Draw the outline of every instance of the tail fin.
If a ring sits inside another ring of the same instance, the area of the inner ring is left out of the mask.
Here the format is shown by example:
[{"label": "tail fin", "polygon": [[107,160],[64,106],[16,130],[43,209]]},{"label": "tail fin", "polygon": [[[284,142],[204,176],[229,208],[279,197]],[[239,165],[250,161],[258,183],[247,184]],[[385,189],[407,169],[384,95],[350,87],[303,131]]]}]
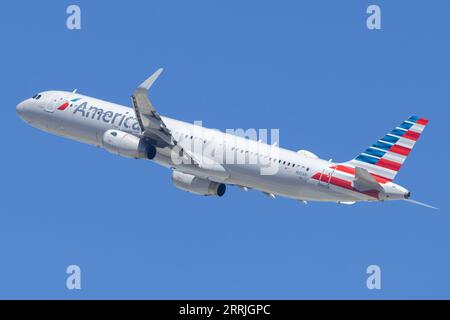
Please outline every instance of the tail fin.
[{"label": "tail fin", "polygon": [[354,159],[343,164],[353,167],[361,167],[366,169],[371,173],[381,178],[389,181],[393,180],[429,121],[427,119],[411,116],[405,121]]}]

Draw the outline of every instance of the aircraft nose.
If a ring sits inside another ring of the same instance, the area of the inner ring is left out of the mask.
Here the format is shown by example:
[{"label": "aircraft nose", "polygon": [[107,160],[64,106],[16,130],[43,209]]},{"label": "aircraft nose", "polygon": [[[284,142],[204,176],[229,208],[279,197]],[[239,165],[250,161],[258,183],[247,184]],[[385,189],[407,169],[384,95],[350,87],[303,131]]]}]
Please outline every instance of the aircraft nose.
[{"label": "aircraft nose", "polygon": [[22,117],[25,111],[25,101],[23,101],[16,106],[16,111],[19,116]]},{"label": "aircraft nose", "polygon": [[30,112],[32,111],[31,108],[30,102],[29,100],[25,100],[21,102],[16,106],[16,111],[20,118],[24,121],[28,123],[31,123],[31,116]]}]

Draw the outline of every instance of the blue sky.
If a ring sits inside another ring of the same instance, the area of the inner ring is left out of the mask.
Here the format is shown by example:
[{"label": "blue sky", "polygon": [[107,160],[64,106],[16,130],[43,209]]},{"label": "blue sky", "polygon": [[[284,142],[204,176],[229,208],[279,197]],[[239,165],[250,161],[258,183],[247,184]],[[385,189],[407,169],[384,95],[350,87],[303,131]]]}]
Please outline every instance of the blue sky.
[{"label": "blue sky", "polygon": [[[0,215],[0,298],[85,298],[192,299],[407,298],[450,298],[449,205],[448,139],[450,54],[448,17],[449,1],[315,1],[50,1],[20,1],[4,3],[0,27],[2,45],[0,78],[4,111],[2,125],[3,146]],[[413,113],[430,119],[430,123],[395,181],[411,190],[414,198],[441,208],[436,211],[402,202],[344,205],[312,203],[305,206],[298,202],[280,198],[274,201],[255,190],[247,193],[231,187],[224,198],[197,197],[172,187],[169,171],[150,162],[120,158],[98,149],[44,133],[25,124],[16,116],[15,104],[42,90],[71,90],[126,105],[135,87],[159,66],[166,70],[152,89],[151,98],[161,114],[187,121],[202,120],[205,126],[219,128],[279,128],[281,145],[294,150],[307,149],[324,158],[348,161]],[[75,3],[82,8],[82,30],[72,32],[66,28],[66,6]],[[82,271],[82,291],[68,291],[65,286],[67,265],[78,264]],[[378,4],[382,11],[382,31],[369,31],[366,27],[367,5]],[[373,263],[382,269],[382,290],[366,289],[366,268]]]}]

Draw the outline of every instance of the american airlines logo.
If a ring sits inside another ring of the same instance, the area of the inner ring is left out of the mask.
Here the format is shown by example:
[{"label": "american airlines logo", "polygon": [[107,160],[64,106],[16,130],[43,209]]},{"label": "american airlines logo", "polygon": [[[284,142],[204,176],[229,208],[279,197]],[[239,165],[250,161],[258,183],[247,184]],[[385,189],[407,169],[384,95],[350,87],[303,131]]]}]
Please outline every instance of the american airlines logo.
[{"label": "american airlines logo", "polygon": [[73,99],[69,101],[65,102],[56,109],[63,111],[68,107],[70,106],[70,103],[71,102],[75,102],[81,99],[82,98],[77,98]]},{"label": "american airlines logo", "polygon": [[121,113],[110,111],[106,111],[100,107],[92,106],[88,106],[86,101],[78,105],[74,105],[73,103],[78,102],[82,98],[75,98],[60,105],[57,110],[63,111],[70,107],[74,106],[73,114],[79,114],[83,117],[97,120],[109,124],[139,132],[140,130],[138,122],[134,115],[127,112],[123,114]]}]

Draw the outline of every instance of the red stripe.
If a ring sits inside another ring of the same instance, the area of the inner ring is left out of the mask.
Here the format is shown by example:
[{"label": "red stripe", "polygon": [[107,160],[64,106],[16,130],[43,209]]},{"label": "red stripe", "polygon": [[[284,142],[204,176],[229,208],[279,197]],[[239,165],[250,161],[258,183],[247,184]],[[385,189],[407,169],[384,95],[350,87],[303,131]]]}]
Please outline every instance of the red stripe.
[{"label": "red stripe", "polygon": [[408,156],[411,150],[411,149],[401,146],[397,145],[393,145],[389,150],[391,152],[393,152],[401,155]]},{"label": "red stripe", "polygon": [[[351,167],[349,167],[342,165],[337,165],[330,168],[334,168],[339,171],[348,173],[354,175],[355,175],[355,169]],[[383,183],[386,183],[392,181],[392,180],[385,177],[380,176],[372,173],[370,173],[375,179],[377,182],[385,184]]]},{"label": "red stripe", "polygon": [[70,103],[67,102],[63,103],[60,107],[59,105],[58,110],[64,110],[70,105],[68,104]]},{"label": "red stripe", "polygon": [[421,119],[417,120],[416,124],[417,122],[417,124],[426,125],[428,124],[428,120],[424,118],[419,118]]},{"label": "red stripe", "polygon": [[312,177],[312,179],[319,180],[319,178],[321,174],[319,173],[315,173]]},{"label": "red stripe", "polygon": [[320,173],[315,173],[312,177],[312,179],[318,180],[319,181],[326,182],[329,180],[325,180],[324,175]]},{"label": "red stripe", "polygon": [[392,170],[397,171],[400,169],[401,165],[401,164],[395,162],[382,158],[375,164],[378,166],[379,166]]},{"label": "red stripe", "polygon": [[349,181],[335,177],[332,176],[330,182],[331,184],[348,189],[352,190],[352,183],[353,182]]},{"label": "red stripe", "polygon": [[401,137],[405,138],[415,141],[417,141],[420,136],[420,133],[413,131],[410,130],[408,131]]},{"label": "red stripe", "polygon": [[367,191],[361,192],[362,193],[370,196],[375,198],[379,198],[379,191],[377,190],[371,190]]},{"label": "red stripe", "polygon": [[312,178],[316,180],[328,183],[330,180],[330,184],[332,184],[341,187],[351,190],[353,190],[352,185],[352,183],[353,182],[338,178],[332,176],[331,178],[331,180],[329,175],[319,173],[315,173]]},{"label": "red stripe", "polygon": [[375,179],[378,182],[384,184],[388,182],[390,182],[393,180],[377,175],[371,173],[371,174]]},{"label": "red stripe", "polygon": [[355,169],[351,167],[349,167],[342,165],[337,165],[330,168],[334,168],[339,171],[345,172],[350,174],[355,175]]},{"label": "red stripe", "polygon": [[378,199],[379,193],[380,192],[376,190],[360,191],[352,187],[352,183],[353,182],[338,178],[331,176],[331,180],[329,175],[318,173],[317,173],[312,176],[312,179],[319,180],[328,183],[328,181],[333,185],[344,188],[349,190],[367,195]]}]

